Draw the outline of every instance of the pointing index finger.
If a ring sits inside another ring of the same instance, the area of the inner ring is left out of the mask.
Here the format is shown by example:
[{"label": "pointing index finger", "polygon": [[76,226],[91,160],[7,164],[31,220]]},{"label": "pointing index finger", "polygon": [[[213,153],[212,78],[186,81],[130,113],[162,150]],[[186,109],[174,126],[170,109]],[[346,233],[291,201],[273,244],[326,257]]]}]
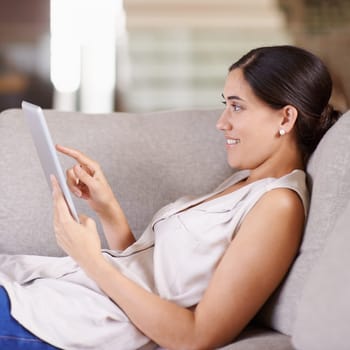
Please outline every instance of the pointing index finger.
[{"label": "pointing index finger", "polygon": [[95,162],[88,157],[86,155],[79,151],[78,150],[66,147],[57,144],[56,147],[57,150],[62,153],[74,159],[79,163],[84,166],[87,165],[91,170],[95,170]]}]

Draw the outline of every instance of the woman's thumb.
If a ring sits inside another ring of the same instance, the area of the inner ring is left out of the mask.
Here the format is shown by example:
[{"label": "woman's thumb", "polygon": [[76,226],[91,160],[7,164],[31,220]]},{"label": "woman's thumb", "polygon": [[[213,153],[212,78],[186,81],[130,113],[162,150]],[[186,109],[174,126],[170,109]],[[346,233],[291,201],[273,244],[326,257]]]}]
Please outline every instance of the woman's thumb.
[{"label": "woman's thumb", "polygon": [[80,223],[87,228],[96,229],[96,225],[95,221],[91,218],[83,214],[79,216]]}]

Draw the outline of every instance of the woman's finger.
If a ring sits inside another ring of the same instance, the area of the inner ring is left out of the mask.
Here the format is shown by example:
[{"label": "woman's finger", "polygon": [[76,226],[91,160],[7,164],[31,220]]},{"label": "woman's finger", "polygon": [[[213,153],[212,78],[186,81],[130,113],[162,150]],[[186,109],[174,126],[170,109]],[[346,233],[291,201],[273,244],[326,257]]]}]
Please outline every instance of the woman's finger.
[{"label": "woman's finger", "polygon": [[84,167],[83,167],[78,164],[79,165],[75,165],[73,169],[74,171],[75,176],[79,181],[77,182],[76,180],[76,186],[79,186],[80,183],[87,186],[89,188],[91,188],[93,185],[93,181],[94,181],[93,177],[94,173],[91,174],[90,170],[88,170]]},{"label": "woman's finger", "polygon": [[79,182],[79,178],[76,175],[73,168],[69,168],[66,172],[67,183],[70,188],[74,188]]},{"label": "woman's finger", "polygon": [[98,166],[98,164],[93,160],[87,156],[83,153],[75,149],[70,148],[62,146],[57,144],[56,149],[60,152],[74,159],[79,163],[84,166],[86,166],[91,169],[90,170],[94,172]]},{"label": "woman's finger", "polygon": [[53,198],[54,204],[54,214],[56,219],[60,220],[64,219],[66,220],[68,219],[72,219],[69,209],[64,198],[58,182],[54,175],[50,176],[52,187]]},{"label": "woman's finger", "polygon": [[80,216],[79,214],[79,220],[81,224],[87,228],[92,230],[96,230],[96,222],[91,218],[85,215],[81,214]]},{"label": "woman's finger", "polygon": [[80,186],[79,187],[80,182],[79,178],[76,175],[73,168],[71,168],[66,171],[67,183],[69,188],[76,196],[81,197],[82,193]]}]

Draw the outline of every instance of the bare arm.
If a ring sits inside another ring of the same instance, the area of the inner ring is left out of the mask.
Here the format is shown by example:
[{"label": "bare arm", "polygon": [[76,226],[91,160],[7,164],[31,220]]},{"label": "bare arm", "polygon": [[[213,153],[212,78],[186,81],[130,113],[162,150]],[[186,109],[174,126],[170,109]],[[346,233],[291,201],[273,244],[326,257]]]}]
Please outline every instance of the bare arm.
[{"label": "bare arm", "polygon": [[77,164],[72,168],[67,171],[67,183],[70,189],[77,197],[85,199],[89,205],[98,215],[101,221],[108,244],[111,249],[119,250],[123,250],[135,241],[135,240],[123,211],[115,197],[98,163],[94,161],[81,152],[73,149],[57,145],[57,150],[64,154],[69,156],[76,160]]},{"label": "bare arm", "polygon": [[[149,337],[161,346],[171,349],[206,349],[221,346],[237,336],[278,285],[287,271],[297,251],[300,241],[304,218],[303,208],[300,200],[296,194],[290,190],[278,189],[267,193],[255,206],[246,217],[237,235],[232,242],[214,274],[208,288],[200,302],[193,311],[180,307],[146,291],[124,276],[117,270],[95,249],[90,248],[91,256],[86,259],[86,254],[80,254],[77,245],[71,242],[72,238],[71,231],[60,219],[56,219],[56,234],[59,240],[64,242],[62,246],[81,266],[91,278],[95,280],[102,290],[124,310],[135,325]],[[56,191],[55,198],[55,217],[65,216],[62,204]],[[73,225],[77,225],[73,220]]]}]

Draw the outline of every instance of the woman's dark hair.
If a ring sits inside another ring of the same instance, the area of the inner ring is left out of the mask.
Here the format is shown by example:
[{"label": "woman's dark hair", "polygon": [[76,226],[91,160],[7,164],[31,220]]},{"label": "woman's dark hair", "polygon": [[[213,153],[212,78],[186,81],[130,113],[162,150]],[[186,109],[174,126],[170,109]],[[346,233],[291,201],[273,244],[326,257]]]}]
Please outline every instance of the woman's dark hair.
[{"label": "woman's dark hair", "polygon": [[324,134],[340,117],[341,113],[333,109],[329,102],[332,91],[332,81],[327,68],[319,58],[306,50],[297,47],[283,46],[261,47],[250,51],[230,67],[229,71],[238,68],[242,69],[245,79],[249,84],[256,96],[273,108],[279,109],[287,105],[292,105],[298,110],[296,125],[297,140],[301,151],[307,160]]}]

